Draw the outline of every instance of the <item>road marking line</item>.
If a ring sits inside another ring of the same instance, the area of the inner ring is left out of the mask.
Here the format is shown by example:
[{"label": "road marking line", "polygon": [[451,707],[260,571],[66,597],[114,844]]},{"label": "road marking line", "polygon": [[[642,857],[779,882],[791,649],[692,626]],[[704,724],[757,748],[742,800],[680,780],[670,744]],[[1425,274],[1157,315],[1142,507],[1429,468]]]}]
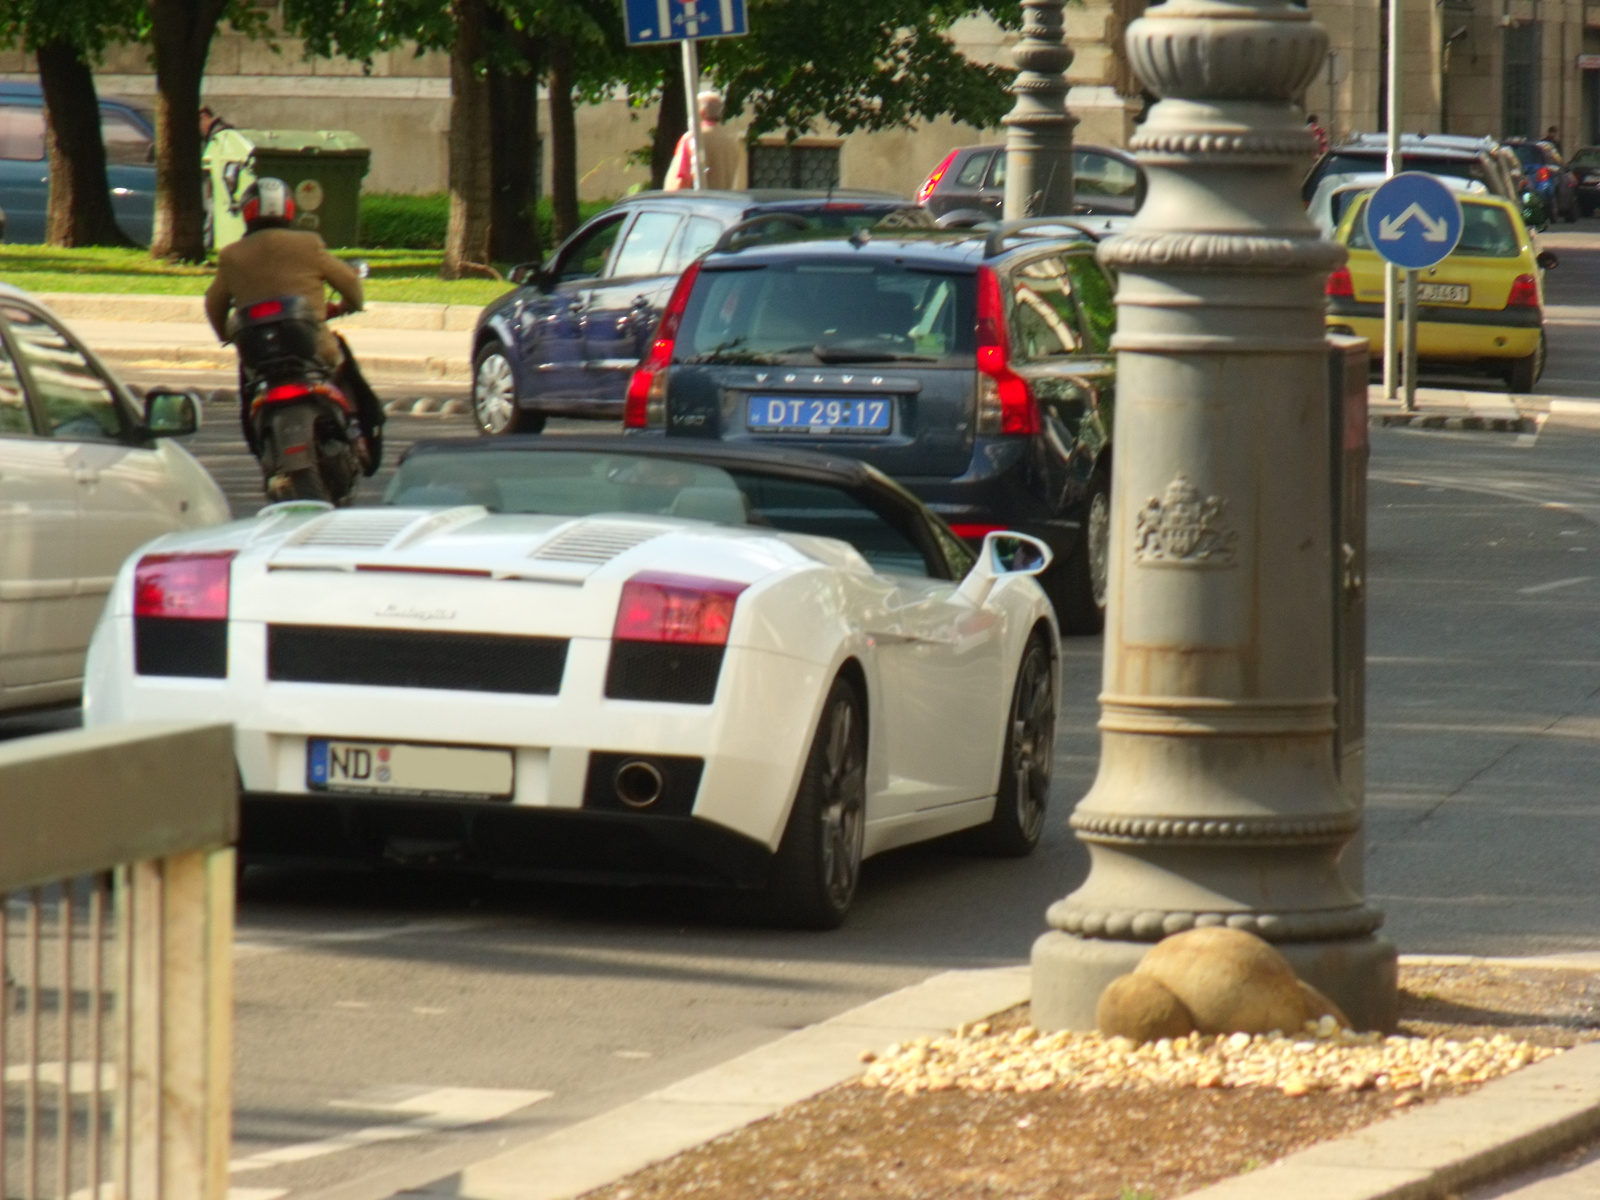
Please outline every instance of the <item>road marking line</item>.
[{"label": "road marking line", "polygon": [[227,1200],[277,1200],[289,1194],[289,1189],[277,1188],[229,1188],[227,1195]]},{"label": "road marking line", "polygon": [[550,1097],[552,1092],[503,1089],[443,1088],[424,1091],[400,1103],[334,1101],[333,1108],[415,1114],[409,1121],[372,1126],[324,1139],[265,1151],[231,1162],[230,1172],[241,1173],[294,1164],[355,1148],[491,1122]]},{"label": "road marking line", "polygon": [[1586,582],[1594,577],[1584,576],[1553,581],[1542,584],[1525,587],[1518,589],[1519,594],[1530,595],[1541,594]]},{"label": "road marking line", "polygon": [[416,922],[393,926],[305,933],[287,930],[260,930],[256,936],[235,940],[234,947],[235,956],[248,956],[276,953],[310,946],[355,944],[401,937],[459,933],[486,927],[489,923],[481,921],[455,921],[441,920]]}]

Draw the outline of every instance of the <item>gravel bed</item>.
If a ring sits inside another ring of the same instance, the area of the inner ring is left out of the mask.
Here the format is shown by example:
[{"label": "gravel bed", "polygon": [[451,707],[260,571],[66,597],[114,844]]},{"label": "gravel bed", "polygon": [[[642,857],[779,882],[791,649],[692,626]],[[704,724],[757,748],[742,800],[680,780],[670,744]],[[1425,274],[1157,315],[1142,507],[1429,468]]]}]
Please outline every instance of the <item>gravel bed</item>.
[{"label": "gravel bed", "polygon": [[[866,1076],[587,1195],[586,1200],[748,1200],[767,1197],[847,1200],[1166,1200],[1387,1117],[1397,1108],[1463,1094],[1494,1075],[1600,1035],[1600,977],[1577,971],[1508,969],[1475,965],[1402,969],[1402,1037],[1387,1039],[1330,1034],[1306,1038],[1193,1039],[1193,1046],[1114,1047],[1100,1038],[1096,1071],[1043,1078],[1042,1069],[1068,1046],[1091,1047],[1091,1038],[1041,1038],[1028,1028],[1025,1006],[947,1038],[953,1063],[964,1047],[983,1061],[979,1077],[1011,1086],[963,1087],[951,1071],[947,1087],[927,1087],[925,1067],[941,1057],[929,1047],[864,1048]],[[899,1077],[896,1063],[923,1071],[921,1087],[905,1087],[916,1075]],[[880,1086],[862,1086],[875,1070]]]}]

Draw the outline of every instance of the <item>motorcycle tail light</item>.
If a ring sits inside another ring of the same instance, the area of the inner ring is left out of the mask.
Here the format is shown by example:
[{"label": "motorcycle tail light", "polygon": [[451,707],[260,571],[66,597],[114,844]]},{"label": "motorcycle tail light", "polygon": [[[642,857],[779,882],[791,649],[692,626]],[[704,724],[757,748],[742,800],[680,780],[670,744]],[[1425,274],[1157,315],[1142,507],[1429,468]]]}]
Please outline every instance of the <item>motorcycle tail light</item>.
[{"label": "motorcycle tail light", "polygon": [[673,360],[676,340],[689,299],[700,270],[700,260],[695,260],[680,276],[665,311],[650,350],[631,377],[626,395],[624,417],[624,428],[659,427],[665,425],[665,413],[668,371]]},{"label": "motorcycle tail light", "polygon": [[979,266],[977,273],[977,368],[978,372],[977,431],[980,435],[1034,435],[1040,431],[1039,412],[1028,383],[1010,367],[1008,334],[999,279],[991,267]]},{"label": "motorcycle tail light", "polygon": [[722,646],[726,644],[738,596],[749,586],[745,583],[649,571],[632,577],[624,585],[613,631],[614,640]]},{"label": "motorcycle tail light", "polygon": [[920,205],[926,204],[938,185],[953,163],[958,153],[953,150],[938,164],[918,189],[916,196],[916,203]]},{"label": "motorcycle tail light", "polygon": [[1348,267],[1340,266],[1330,273],[1326,282],[1325,293],[1328,297],[1343,298],[1354,298],[1353,279]]},{"label": "motorcycle tail light", "polygon": [[1547,182],[1554,176],[1554,172],[1549,166],[1537,168],[1536,175],[1537,181],[1541,183]]},{"label": "motorcycle tail light", "polygon": [[313,389],[310,385],[303,383],[292,383],[275,386],[268,389],[261,398],[261,403],[268,403],[281,402],[300,398],[311,394]]},{"label": "motorcycle tail light", "polygon": [[235,551],[181,554],[153,554],[142,557],[135,569],[134,592],[134,616],[194,620],[226,620],[228,615],[230,570]]},{"label": "motorcycle tail light", "polygon": [[275,300],[269,300],[248,307],[246,315],[251,320],[261,320],[282,315],[284,307],[281,301]]},{"label": "motorcycle tail light", "polygon": [[1530,307],[1537,308],[1540,304],[1537,279],[1531,274],[1518,275],[1512,283],[1506,303],[1506,307]]}]

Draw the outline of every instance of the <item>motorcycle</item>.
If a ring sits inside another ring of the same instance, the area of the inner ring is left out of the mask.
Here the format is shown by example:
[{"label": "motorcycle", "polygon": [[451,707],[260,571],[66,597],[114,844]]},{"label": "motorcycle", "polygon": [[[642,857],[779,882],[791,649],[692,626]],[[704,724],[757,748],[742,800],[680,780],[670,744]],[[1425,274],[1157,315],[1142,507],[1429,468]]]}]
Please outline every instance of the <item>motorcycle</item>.
[{"label": "motorcycle", "polygon": [[[240,358],[242,387],[254,449],[262,468],[266,495],[271,502],[309,498],[344,506],[351,502],[357,482],[369,465],[373,449],[362,432],[355,406],[318,355],[318,324],[303,296],[284,296],[261,301],[236,311],[230,333]],[[328,304],[324,320],[343,314],[340,304]]]}]

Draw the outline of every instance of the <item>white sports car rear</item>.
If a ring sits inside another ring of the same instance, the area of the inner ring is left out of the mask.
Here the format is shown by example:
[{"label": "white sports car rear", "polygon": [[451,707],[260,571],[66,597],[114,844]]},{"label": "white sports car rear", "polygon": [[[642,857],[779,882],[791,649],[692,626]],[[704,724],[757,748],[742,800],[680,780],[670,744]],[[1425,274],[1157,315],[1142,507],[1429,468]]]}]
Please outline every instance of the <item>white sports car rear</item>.
[{"label": "white sports car rear", "polygon": [[232,721],[244,794],[242,852],[249,860],[471,866],[510,874],[721,883],[760,890],[774,920],[820,927],[838,924],[849,906],[864,856],[963,829],[992,852],[1026,854],[1038,840],[1048,791],[1058,683],[1058,640],[1051,608],[1033,578],[1049,552],[1030,538],[991,534],[978,560],[924,506],[877,472],[854,461],[772,451],[569,437],[419,445],[403,461],[382,508],[335,510],[308,503],[273,506],[251,521],[158,539],[124,567],[90,649],[85,723],[160,718]]}]

